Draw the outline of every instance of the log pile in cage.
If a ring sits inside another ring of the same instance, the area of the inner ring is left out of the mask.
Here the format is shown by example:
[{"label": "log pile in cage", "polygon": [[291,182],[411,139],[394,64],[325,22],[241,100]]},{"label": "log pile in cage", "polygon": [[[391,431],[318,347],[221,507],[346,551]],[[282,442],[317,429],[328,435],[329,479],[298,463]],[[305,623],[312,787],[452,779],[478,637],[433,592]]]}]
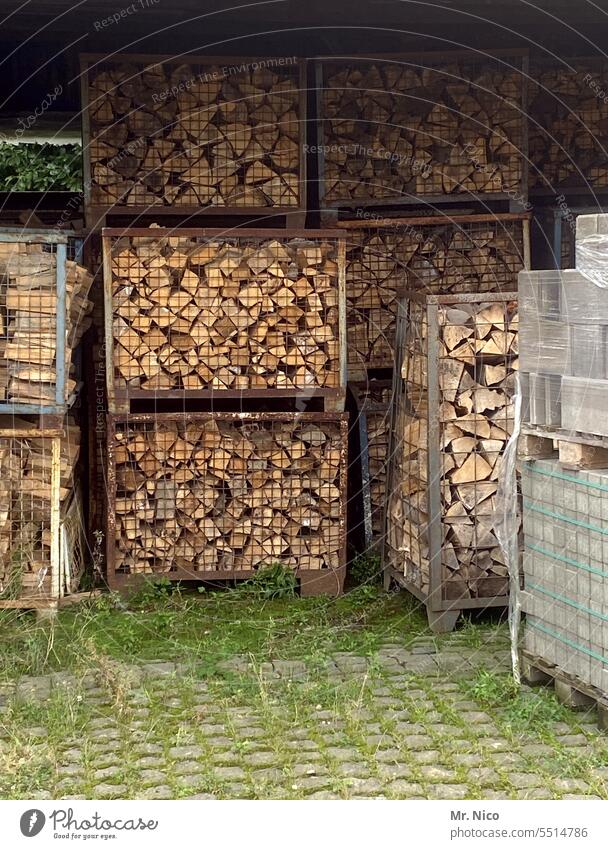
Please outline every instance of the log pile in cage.
[{"label": "log pile in cage", "polygon": [[604,141],[608,124],[608,90],[606,86],[608,63],[605,59],[591,58],[576,58],[550,61],[534,61],[531,67],[529,98],[530,120],[529,154],[530,158],[530,190],[559,194],[559,190],[578,189],[586,191],[608,187],[608,155]]},{"label": "log pile in cage", "polygon": [[318,145],[321,207],[344,206],[382,202],[397,204],[412,201],[412,197],[483,195],[487,198],[506,197],[511,193],[526,197],[526,55],[506,52],[492,56],[467,53],[421,54],[380,57],[317,60],[318,113],[322,122],[322,144]]},{"label": "log pile in cage", "polygon": [[154,574],[176,579],[210,579],[251,576],[261,566],[280,563],[295,570],[298,576],[330,574],[335,580],[337,589],[342,585],[345,562],[345,527],[347,420],[343,414],[311,413],[211,413],[207,414],[110,417],[109,448],[108,558],[110,583],[117,586],[132,576]]},{"label": "log pile in cage", "polygon": [[85,175],[90,177],[86,203],[90,211],[119,207],[129,209],[156,207],[168,212],[202,208],[295,210],[305,207],[305,168],[304,143],[306,86],[303,67],[296,58],[221,60],[198,57],[177,59],[126,55],[82,57],[82,96],[85,115]]},{"label": "log pile in cage", "polygon": [[91,303],[88,298],[92,277],[84,267],[67,258],[67,237],[50,232],[30,233],[25,231],[0,233],[0,412],[26,412],[30,409],[62,411],[76,388],[72,355],[90,322]]},{"label": "log pile in cage", "polygon": [[[75,519],[73,503],[74,474],[80,451],[80,427],[68,422],[63,430],[44,430],[25,420],[8,418],[0,429],[0,607],[24,605],[30,600],[51,602],[76,588],[83,566],[82,511]],[[69,530],[62,546],[61,540],[63,521],[68,518]],[[77,565],[72,556],[78,544],[80,553]]]},{"label": "log pile in cage", "polygon": [[348,233],[346,253],[346,298],[349,378],[360,379],[367,369],[392,367],[395,360],[395,328],[399,289],[439,294],[511,291],[516,285],[516,274],[529,264],[529,218],[527,214],[505,213],[492,215],[462,215],[378,220],[374,223],[361,220],[345,221],[340,224]]},{"label": "log pile in cage", "polygon": [[513,395],[517,365],[518,319],[516,293],[451,296],[413,296],[402,302],[402,353],[400,374],[395,376],[395,424],[392,433],[387,520],[386,562],[391,572],[428,605],[430,623],[448,622],[459,609],[505,603],[508,592],[508,571],[494,529],[497,488],[503,452],[513,429],[514,410]]},{"label": "log pile in cage", "polygon": [[241,231],[231,236],[221,231],[183,230],[177,231],[152,228],[122,231],[104,230],[107,375],[111,409],[133,398],[175,396],[176,392],[196,395],[222,392],[294,394],[304,391],[333,397],[337,404],[343,403],[345,378],[344,243],[333,231]]}]

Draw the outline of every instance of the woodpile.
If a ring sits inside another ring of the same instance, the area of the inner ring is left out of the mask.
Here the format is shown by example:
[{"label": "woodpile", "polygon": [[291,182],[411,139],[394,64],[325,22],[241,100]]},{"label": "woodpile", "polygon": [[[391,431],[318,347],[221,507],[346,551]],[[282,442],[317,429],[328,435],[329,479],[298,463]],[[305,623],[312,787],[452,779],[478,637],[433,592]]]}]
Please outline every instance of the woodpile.
[{"label": "woodpile", "polygon": [[105,237],[106,251],[111,253],[111,280],[105,280],[112,301],[111,329],[114,352],[108,352],[108,377],[119,394],[168,390],[339,390],[341,383],[341,346],[346,343],[340,325],[343,290],[343,246],[337,237],[288,237],[277,234],[265,237],[231,236],[206,236],[151,229],[146,236]]},{"label": "woodpile", "polygon": [[[473,299],[429,298],[409,301],[408,322],[401,373],[403,380],[398,400],[389,499],[388,539],[390,563],[426,597],[437,589],[431,582],[430,561],[440,555],[442,568],[441,595],[443,599],[485,599],[508,594],[508,571],[493,528],[497,488],[504,448],[513,428],[514,404],[512,399],[517,358],[517,303],[512,294],[485,300],[483,295]],[[438,359],[433,361],[428,342],[438,337]],[[429,425],[439,421],[439,434]],[[439,513],[432,513],[432,504],[438,504]]]},{"label": "woodpile", "polygon": [[585,190],[608,187],[608,161],[604,141],[608,125],[608,91],[606,87],[608,64],[594,59],[577,59],[560,62],[556,65],[535,64],[531,67],[529,96],[530,130],[529,142],[530,170],[529,184],[531,188],[544,188],[553,192],[560,188],[579,187]]},{"label": "woodpile", "polygon": [[227,69],[203,60],[184,63],[131,60],[125,55],[112,61],[92,62],[85,74],[85,105],[90,136],[87,140],[90,181],[89,204],[93,207],[133,207],[198,208],[210,206],[237,207],[303,207],[302,137],[305,127],[301,75],[296,63],[247,62],[241,68]]},{"label": "woodpile", "polygon": [[524,176],[526,127],[524,101],[524,78],[518,67],[522,60],[516,56],[494,61],[485,58],[482,63],[470,55],[447,63],[436,56],[421,55],[383,62],[379,60],[350,61],[322,60],[323,84],[319,106],[323,123],[322,135],[323,179],[321,203],[327,205],[382,199],[402,200],[405,195],[434,195],[503,193],[520,191]]},{"label": "woodpile", "polygon": [[[52,576],[52,544],[53,526],[52,511],[56,510],[58,521],[62,507],[69,505],[74,485],[75,468],[79,457],[81,437],[80,428],[70,421],[64,426],[64,436],[36,436],[37,429],[28,421],[6,417],[7,421],[0,430],[0,599],[36,596],[50,597]],[[57,486],[53,486],[52,475],[53,443],[58,443],[59,471]]]},{"label": "woodpile", "polygon": [[150,573],[196,577],[246,572],[278,562],[298,570],[332,570],[344,566],[347,420],[341,414],[216,414],[185,416],[130,417],[126,422],[115,420],[110,438],[110,519],[115,522],[115,540],[110,527],[108,559],[110,572],[127,574]]},{"label": "woodpile", "polygon": [[62,402],[66,402],[76,387],[72,366],[72,354],[90,323],[89,314],[91,306],[88,296],[92,278],[89,272],[75,262],[66,261],[66,330],[64,347],[57,351],[58,294],[56,254],[46,249],[41,242],[0,242],[0,402],[40,405],[56,403],[57,385],[57,358],[63,356],[66,376]]},{"label": "woodpile", "polygon": [[392,367],[395,360],[395,330],[398,290],[448,294],[511,291],[517,287],[517,274],[525,265],[525,259],[528,253],[529,223],[525,215],[498,215],[492,216],[454,216],[449,222],[427,218],[409,219],[395,219],[391,222],[361,225],[359,221],[340,223],[348,230],[346,271],[348,354],[349,377],[358,379],[363,371],[373,368]]}]

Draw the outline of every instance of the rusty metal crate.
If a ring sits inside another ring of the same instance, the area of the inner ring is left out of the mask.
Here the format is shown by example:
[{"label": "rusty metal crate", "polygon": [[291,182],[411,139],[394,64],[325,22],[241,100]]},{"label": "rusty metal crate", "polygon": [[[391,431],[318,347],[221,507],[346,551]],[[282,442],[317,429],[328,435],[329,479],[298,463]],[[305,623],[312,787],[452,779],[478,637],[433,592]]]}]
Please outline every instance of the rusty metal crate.
[{"label": "rusty metal crate", "polygon": [[[454,202],[478,198],[485,202],[502,200],[525,204],[527,197],[527,72],[528,54],[526,50],[456,51],[368,56],[320,57],[315,60],[317,101],[317,114],[322,123],[317,153],[321,209],[392,206]],[[454,172],[461,166],[471,167],[475,175],[460,184]],[[491,107],[501,116],[500,121],[488,118],[484,111]],[[468,103],[466,87],[474,92],[479,101]],[[346,74],[356,73],[357,84],[348,83]],[[387,105],[386,96],[396,92],[400,96]],[[428,121],[437,119],[432,129]]]},{"label": "rusty metal crate", "polygon": [[[155,212],[176,215],[230,214],[253,217],[269,211],[274,215],[304,212],[306,207],[306,63],[296,57],[265,58],[151,55],[127,54],[86,54],[81,57],[81,75],[86,225],[95,227],[108,211],[134,215]],[[281,181],[281,174],[288,178],[292,190],[278,191],[273,179]],[[115,173],[115,183],[102,190],[100,181]],[[280,132],[283,145],[279,152],[271,138]],[[296,108],[284,111],[287,96],[296,103]],[[228,182],[227,198],[216,190]],[[243,96],[238,86],[246,86],[247,96]],[[251,173],[251,164],[256,163],[257,173]]]},{"label": "rusty metal crate", "polygon": [[404,289],[437,294],[455,294],[459,292],[512,291],[517,285],[517,272],[530,266],[530,213],[497,213],[493,215],[444,215],[399,218],[365,217],[340,222],[340,228],[348,233],[346,244],[346,303],[348,350],[347,359],[349,380],[364,380],[371,369],[392,368],[395,361],[395,328],[399,291]]},{"label": "rusty metal crate", "polygon": [[[109,411],[118,413],[131,412],[133,401],[152,400],[288,398],[303,401],[321,397],[328,412],[344,410],[346,381],[345,242],[340,230],[297,230],[277,231],[242,229],[230,234],[218,229],[196,229],[129,228],[103,230],[105,309],[105,351]],[[240,259],[233,271],[220,271],[219,266],[239,252],[251,262],[272,249],[287,256],[272,273],[260,269],[242,276]],[[283,308],[272,300],[278,278],[274,272],[288,280],[289,287],[300,284],[305,288]],[[146,299],[163,286],[171,311]],[[308,357],[318,354],[323,362],[314,372],[308,365]],[[259,327],[261,335],[251,333],[252,321],[249,308],[257,309],[259,314],[252,327]],[[178,261],[167,278],[166,268],[177,256]],[[176,350],[182,355],[167,365]],[[165,276],[161,282],[155,278],[162,271]],[[252,283],[257,291],[252,302]]]},{"label": "rusty metal crate", "polygon": [[251,578],[259,567],[278,562],[294,569],[303,595],[340,594],[346,568],[347,415],[334,413],[200,413],[117,416],[108,416],[107,564],[109,586],[120,589],[144,578],[162,577],[177,581],[213,581]]},{"label": "rusty metal crate", "polygon": [[[397,342],[400,353],[395,373],[384,556],[385,577],[403,585],[426,605],[430,626],[439,631],[452,629],[461,610],[506,605],[508,593],[508,572],[493,529],[493,514],[502,452],[513,427],[514,407],[512,397],[517,344],[517,292],[444,296],[411,294],[400,302]],[[505,330],[495,334],[489,317],[496,313]],[[466,389],[460,395],[460,386],[470,387],[472,404],[467,406]],[[477,391],[482,383],[489,389],[487,397]],[[500,372],[486,372],[488,366]],[[500,383],[488,383],[498,376]]]}]

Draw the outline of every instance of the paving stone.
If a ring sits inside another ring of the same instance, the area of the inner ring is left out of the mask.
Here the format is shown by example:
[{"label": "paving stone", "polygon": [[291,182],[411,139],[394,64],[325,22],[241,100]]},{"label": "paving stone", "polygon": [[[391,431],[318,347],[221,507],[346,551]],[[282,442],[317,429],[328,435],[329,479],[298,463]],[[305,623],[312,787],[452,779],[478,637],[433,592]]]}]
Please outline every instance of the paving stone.
[{"label": "paving stone", "polygon": [[315,800],[336,800],[341,798],[339,795],[328,791],[319,791],[307,796],[308,799]]},{"label": "paving stone", "polygon": [[433,741],[431,737],[423,735],[412,735],[402,737],[402,743],[404,748],[410,750],[420,750],[426,748],[432,747]]},{"label": "paving stone", "polygon": [[385,790],[387,792],[398,797],[407,799],[413,797],[423,797],[423,789],[420,784],[403,780],[395,780],[386,785]]},{"label": "paving stone", "polygon": [[118,766],[109,766],[103,769],[98,769],[94,771],[93,776],[96,781],[105,781],[108,779],[113,779],[119,777],[124,771],[122,767]]},{"label": "paving stone", "polygon": [[251,790],[244,783],[238,782],[227,784],[224,796],[229,799],[242,798],[249,798],[252,794]]},{"label": "paving stone", "polygon": [[138,743],[132,749],[137,753],[143,755],[147,755],[160,754],[163,752],[163,748],[160,744],[152,743]]},{"label": "paving stone", "polygon": [[[490,767],[472,767],[467,772],[467,778],[483,787],[486,786],[492,786],[500,781],[500,777],[497,771]],[[521,787],[526,785],[517,785]]]},{"label": "paving stone", "polygon": [[250,766],[261,766],[274,765],[277,763],[278,757],[274,752],[268,751],[261,751],[248,754],[242,756],[243,762]]},{"label": "paving stone", "polygon": [[369,777],[370,769],[364,762],[339,762],[335,767],[335,772],[342,777],[351,777],[364,778]]},{"label": "paving stone", "polygon": [[588,783],[581,779],[571,778],[567,779],[554,779],[553,782],[557,789],[563,792],[570,792],[585,791],[589,789]]},{"label": "paving stone", "polygon": [[191,774],[193,775],[184,775],[180,776],[178,780],[181,787],[190,787],[195,788],[200,786],[204,779],[202,775]]},{"label": "paving stone", "polygon": [[50,698],[52,685],[51,676],[35,676],[24,678],[17,682],[15,690],[15,699],[22,701],[27,701],[31,700],[40,701]]},{"label": "paving stone", "polygon": [[361,759],[361,753],[356,749],[352,748],[330,747],[326,747],[325,754],[335,760],[342,761],[352,761]]},{"label": "paving stone", "polygon": [[555,797],[548,789],[544,788],[535,787],[533,788],[526,788],[517,791],[516,798],[524,800],[537,800],[554,799]]},{"label": "paving stone", "polygon": [[378,764],[377,771],[380,776],[385,779],[407,778],[413,776],[413,770],[410,765],[403,763],[400,764],[396,763],[394,764]]},{"label": "paving stone", "polygon": [[331,777],[324,775],[316,775],[312,776],[300,777],[292,783],[292,789],[295,789],[304,791],[321,789],[326,787],[332,783]]},{"label": "paving stone", "polygon": [[73,748],[65,750],[61,753],[61,759],[65,761],[74,762],[80,762],[82,759],[83,753],[80,748]]},{"label": "paving stone", "polygon": [[278,782],[284,780],[285,776],[282,770],[275,767],[266,767],[268,768],[259,769],[252,771],[250,775],[253,781],[258,782]]},{"label": "paving stone", "polygon": [[103,783],[96,785],[93,789],[93,798],[106,799],[123,799],[127,798],[128,790],[126,785],[122,784],[110,784]]},{"label": "paving stone", "polygon": [[440,751],[435,750],[422,750],[418,751],[413,751],[408,754],[411,760],[418,764],[427,764],[436,763],[441,757]]},{"label": "paving stone", "polygon": [[141,670],[147,677],[159,677],[176,674],[176,664],[171,662],[157,661],[152,662],[147,662],[141,665]]},{"label": "paving stone", "polygon": [[117,728],[110,727],[102,728],[104,727],[94,729],[87,735],[91,738],[97,741],[103,741],[120,740],[122,735],[120,730]]},{"label": "paving stone", "polygon": [[139,772],[138,776],[138,780],[141,780],[144,785],[161,785],[166,780],[167,776],[163,771],[156,769],[146,769]]},{"label": "paving stone", "polygon": [[203,748],[197,745],[182,745],[169,748],[169,755],[172,759],[179,760],[190,760],[194,758],[202,756],[204,752]]},{"label": "paving stone", "polygon": [[84,771],[84,767],[80,764],[75,763],[71,763],[58,767],[57,772],[58,775],[64,777],[75,776],[79,776],[83,775]]},{"label": "paving stone", "polygon": [[437,782],[446,781],[448,782],[455,777],[454,770],[439,766],[420,766],[419,769],[420,774],[428,781]]},{"label": "paving stone", "polygon": [[164,765],[165,762],[163,758],[153,755],[143,757],[137,759],[137,767],[148,769],[149,768],[156,768]]},{"label": "paving stone", "polygon": [[427,794],[429,799],[442,799],[446,800],[455,799],[464,799],[468,793],[468,789],[465,785],[451,784],[434,784],[428,786]]},{"label": "paving stone", "polygon": [[214,773],[216,777],[222,780],[237,779],[242,779],[246,777],[246,774],[242,767],[236,766],[229,766],[225,767],[214,767]]},{"label": "paving stone", "polygon": [[317,776],[327,776],[329,771],[324,764],[307,762],[309,763],[299,763],[294,765],[291,769],[292,774],[296,777]]},{"label": "paving stone", "polygon": [[166,785],[159,785],[146,788],[137,792],[137,798],[146,800],[157,799],[173,799],[175,795],[171,788]]},{"label": "paving stone", "polygon": [[586,746],[588,743],[586,736],[582,734],[572,734],[568,735],[562,735],[556,736],[557,741],[562,745],[568,747]]}]

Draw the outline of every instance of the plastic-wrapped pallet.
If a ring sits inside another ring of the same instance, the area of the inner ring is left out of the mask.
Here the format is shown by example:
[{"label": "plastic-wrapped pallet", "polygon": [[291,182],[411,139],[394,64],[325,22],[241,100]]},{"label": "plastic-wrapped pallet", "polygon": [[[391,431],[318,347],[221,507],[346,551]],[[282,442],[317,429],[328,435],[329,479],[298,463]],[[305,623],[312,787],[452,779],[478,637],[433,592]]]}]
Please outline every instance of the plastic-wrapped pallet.
[{"label": "plastic-wrapped pallet", "polygon": [[524,555],[523,562],[525,590],[522,596],[523,611],[527,614],[523,645],[528,652],[558,666],[565,672],[608,694],[608,470],[566,472],[555,459],[522,463]]}]

